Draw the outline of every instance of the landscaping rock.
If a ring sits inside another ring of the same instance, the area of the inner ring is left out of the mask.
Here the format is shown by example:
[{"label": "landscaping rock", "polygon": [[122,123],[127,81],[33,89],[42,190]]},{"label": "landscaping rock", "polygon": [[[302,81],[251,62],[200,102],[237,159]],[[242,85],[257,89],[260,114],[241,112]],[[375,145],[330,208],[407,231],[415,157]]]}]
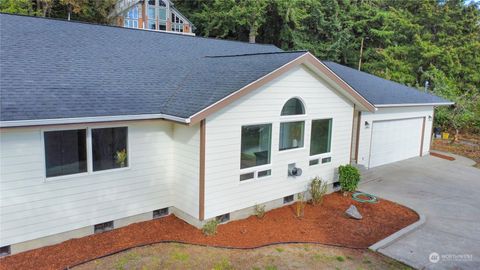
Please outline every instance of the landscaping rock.
[{"label": "landscaping rock", "polygon": [[350,206],[345,212],[347,216],[354,219],[361,220],[363,218],[361,214],[360,214],[358,210],[354,205],[350,205]]}]

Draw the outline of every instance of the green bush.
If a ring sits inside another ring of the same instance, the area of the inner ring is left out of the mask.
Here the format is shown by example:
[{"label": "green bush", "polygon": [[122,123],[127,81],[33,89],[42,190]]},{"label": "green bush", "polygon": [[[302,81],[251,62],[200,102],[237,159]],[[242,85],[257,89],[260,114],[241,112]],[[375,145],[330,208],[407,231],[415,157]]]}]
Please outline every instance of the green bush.
[{"label": "green bush", "polygon": [[219,224],[219,222],[215,219],[208,221],[202,228],[202,230],[203,234],[208,236],[211,235],[215,235],[217,231],[217,227]]},{"label": "green bush", "polygon": [[356,190],[358,186],[358,184],[360,180],[360,174],[357,168],[351,165],[344,165],[339,167],[339,180],[342,192],[343,191],[352,192]]},{"label": "green bush", "polygon": [[322,181],[320,177],[316,176],[318,177],[313,178],[310,183],[309,186],[309,192],[311,196],[312,203],[313,205],[320,204],[322,203],[323,197],[326,194],[327,190],[327,183]]}]

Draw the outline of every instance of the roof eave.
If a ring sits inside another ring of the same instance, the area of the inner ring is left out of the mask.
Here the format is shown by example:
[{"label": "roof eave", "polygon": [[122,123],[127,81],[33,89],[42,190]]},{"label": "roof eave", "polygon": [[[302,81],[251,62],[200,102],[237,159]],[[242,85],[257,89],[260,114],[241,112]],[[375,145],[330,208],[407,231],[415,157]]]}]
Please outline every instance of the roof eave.
[{"label": "roof eave", "polygon": [[315,72],[318,74],[320,73],[329,78],[331,82],[337,86],[351,99],[362,108],[367,111],[373,112],[377,110],[377,108],[363,97],[354,89],[347,84],[343,80],[327,67],[323,63],[310,53],[306,51],[306,53],[298,57],[265,75],[250,83],[236,91],[196,113],[189,118],[191,125],[199,122],[215,112],[226,106],[232,102],[252,91],[259,88],[269,82],[290,70],[292,68],[304,64],[310,65],[320,72]]},{"label": "roof eave", "polygon": [[434,103],[412,103],[394,104],[377,104],[374,106],[378,108],[395,107],[406,107],[425,106],[447,106],[456,104],[453,102],[436,102]]},{"label": "roof eave", "polygon": [[142,114],[140,115],[129,115],[107,116],[88,117],[68,118],[46,119],[24,120],[4,121],[0,121],[0,128],[26,127],[33,126],[63,125],[71,124],[90,123],[108,122],[127,121],[150,120],[166,120],[175,122],[183,124],[190,124],[190,119],[183,118],[164,114]]}]

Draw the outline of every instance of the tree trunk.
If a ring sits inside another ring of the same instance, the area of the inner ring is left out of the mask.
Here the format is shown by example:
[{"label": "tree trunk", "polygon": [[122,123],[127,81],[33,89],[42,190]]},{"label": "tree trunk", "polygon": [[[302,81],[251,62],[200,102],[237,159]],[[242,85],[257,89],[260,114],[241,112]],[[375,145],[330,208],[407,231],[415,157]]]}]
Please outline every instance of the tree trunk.
[{"label": "tree trunk", "polygon": [[455,132],[452,139],[450,143],[452,144],[458,141],[459,131],[459,130],[456,126],[455,128]]},{"label": "tree trunk", "polygon": [[362,62],[363,52],[364,40],[363,36],[361,40],[360,52],[359,59],[358,68],[359,72],[361,69]]},{"label": "tree trunk", "polygon": [[256,31],[255,27],[251,26],[250,28],[249,37],[249,43],[255,43],[256,41]]}]

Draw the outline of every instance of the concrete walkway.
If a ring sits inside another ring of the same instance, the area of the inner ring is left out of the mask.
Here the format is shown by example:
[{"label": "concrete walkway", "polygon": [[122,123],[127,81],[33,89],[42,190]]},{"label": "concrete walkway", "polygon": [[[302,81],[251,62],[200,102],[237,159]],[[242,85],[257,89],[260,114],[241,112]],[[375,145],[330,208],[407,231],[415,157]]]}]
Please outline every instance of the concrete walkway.
[{"label": "concrete walkway", "polygon": [[407,206],[426,216],[426,224],[393,242],[377,251],[419,269],[480,269],[480,170],[470,166],[475,163],[468,159],[448,154],[457,158],[457,161],[450,161],[431,156],[416,158],[374,168],[366,172],[371,180],[360,184],[360,190],[369,193],[394,201]]}]

